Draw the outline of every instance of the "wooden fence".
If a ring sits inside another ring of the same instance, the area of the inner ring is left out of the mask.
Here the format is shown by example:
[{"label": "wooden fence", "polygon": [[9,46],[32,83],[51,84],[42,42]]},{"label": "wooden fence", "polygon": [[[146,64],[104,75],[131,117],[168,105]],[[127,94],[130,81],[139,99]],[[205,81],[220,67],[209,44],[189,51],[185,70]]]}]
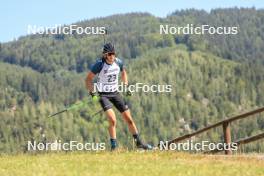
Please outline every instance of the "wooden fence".
[{"label": "wooden fence", "polygon": [[[232,141],[231,138],[231,122],[245,118],[248,118],[260,113],[264,111],[264,107],[248,112],[229,118],[218,122],[216,123],[203,128],[192,133],[187,134],[176,138],[170,141],[168,141],[168,144],[175,143],[177,143],[183,140],[185,140],[202,133],[214,128],[221,126],[223,127],[224,141],[226,144],[230,145]],[[250,137],[243,139],[242,139],[235,141],[238,145],[249,143],[260,139],[264,138],[264,131],[263,133]],[[225,154],[230,155],[228,154],[232,154],[232,151],[230,147],[229,149],[225,150]],[[220,152],[218,151],[220,150],[216,150],[212,151],[209,151],[212,153]],[[205,152],[208,153],[210,153],[209,152]]]}]

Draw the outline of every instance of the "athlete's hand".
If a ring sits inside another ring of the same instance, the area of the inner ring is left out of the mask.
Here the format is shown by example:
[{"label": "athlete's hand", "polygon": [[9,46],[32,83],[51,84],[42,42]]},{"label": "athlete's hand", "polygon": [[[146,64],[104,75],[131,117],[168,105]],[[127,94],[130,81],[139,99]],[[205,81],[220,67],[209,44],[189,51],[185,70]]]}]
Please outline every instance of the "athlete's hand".
[{"label": "athlete's hand", "polygon": [[126,96],[132,96],[132,93],[129,89],[126,93]]},{"label": "athlete's hand", "polygon": [[132,92],[129,90],[128,85],[125,85],[125,90],[126,96],[132,96]]},{"label": "athlete's hand", "polygon": [[92,97],[92,102],[95,103],[99,101],[99,97],[97,96],[95,92],[90,92],[90,94]]}]

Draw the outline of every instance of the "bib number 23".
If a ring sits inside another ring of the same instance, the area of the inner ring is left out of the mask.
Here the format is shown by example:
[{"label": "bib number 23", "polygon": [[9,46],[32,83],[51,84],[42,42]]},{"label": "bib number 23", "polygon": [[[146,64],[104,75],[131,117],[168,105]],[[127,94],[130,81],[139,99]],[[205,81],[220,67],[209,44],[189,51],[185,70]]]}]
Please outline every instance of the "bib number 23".
[{"label": "bib number 23", "polygon": [[109,75],[107,76],[108,80],[108,82],[112,82],[116,81],[117,75],[115,74],[111,75]]}]

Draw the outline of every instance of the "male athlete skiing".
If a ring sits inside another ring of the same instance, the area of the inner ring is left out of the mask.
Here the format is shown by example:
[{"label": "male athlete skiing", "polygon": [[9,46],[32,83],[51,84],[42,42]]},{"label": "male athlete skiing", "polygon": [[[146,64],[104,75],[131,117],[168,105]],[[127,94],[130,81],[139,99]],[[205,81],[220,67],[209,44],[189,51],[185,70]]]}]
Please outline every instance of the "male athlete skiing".
[{"label": "male athlete skiing", "polygon": [[[109,123],[109,129],[110,138],[111,150],[115,150],[117,148],[116,129],[116,117],[114,112],[112,108],[112,103],[121,114],[123,118],[128,125],[130,133],[132,134],[137,147],[137,148],[141,148],[146,150],[151,149],[151,145],[143,144],[140,139],[137,128],[130,113],[129,109],[117,90],[118,88],[118,79],[120,71],[121,73],[121,79],[125,86],[129,85],[128,84],[128,80],[126,71],[123,65],[123,61],[116,57],[115,50],[114,46],[110,43],[106,43],[103,48],[103,54],[102,58],[98,59],[96,63],[92,67],[86,78],[86,87],[92,97],[93,101],[97,101],[98,99],[108,119]],[[96,91],[94,88],[93,82],[94,78],[98,73],[97,88],[99,98],[97,95]],[[127,95],[131,95],[131,91],[127,90]]]}]

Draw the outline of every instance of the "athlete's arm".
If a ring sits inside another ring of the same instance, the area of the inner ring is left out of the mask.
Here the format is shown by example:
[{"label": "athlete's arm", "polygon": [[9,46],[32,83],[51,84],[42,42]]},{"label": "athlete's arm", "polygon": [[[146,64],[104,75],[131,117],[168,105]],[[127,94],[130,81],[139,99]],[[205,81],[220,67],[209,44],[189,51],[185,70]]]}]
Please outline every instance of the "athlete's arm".
[{"label": "athlete's arm", "polygon": [[122,82],[126,85],[128,85],[128,80],[127,73],[125,69],[123,69],[121,73],[121,78]]},{"label": "athlete's arm", "polygon": [[95,74],[94,73],[90,71],[91,72],[88,72],[87,76],[85,81],[87,90],[91,93],[92,92],[94,92],[94,89],[93,80],[95,76]]}]

